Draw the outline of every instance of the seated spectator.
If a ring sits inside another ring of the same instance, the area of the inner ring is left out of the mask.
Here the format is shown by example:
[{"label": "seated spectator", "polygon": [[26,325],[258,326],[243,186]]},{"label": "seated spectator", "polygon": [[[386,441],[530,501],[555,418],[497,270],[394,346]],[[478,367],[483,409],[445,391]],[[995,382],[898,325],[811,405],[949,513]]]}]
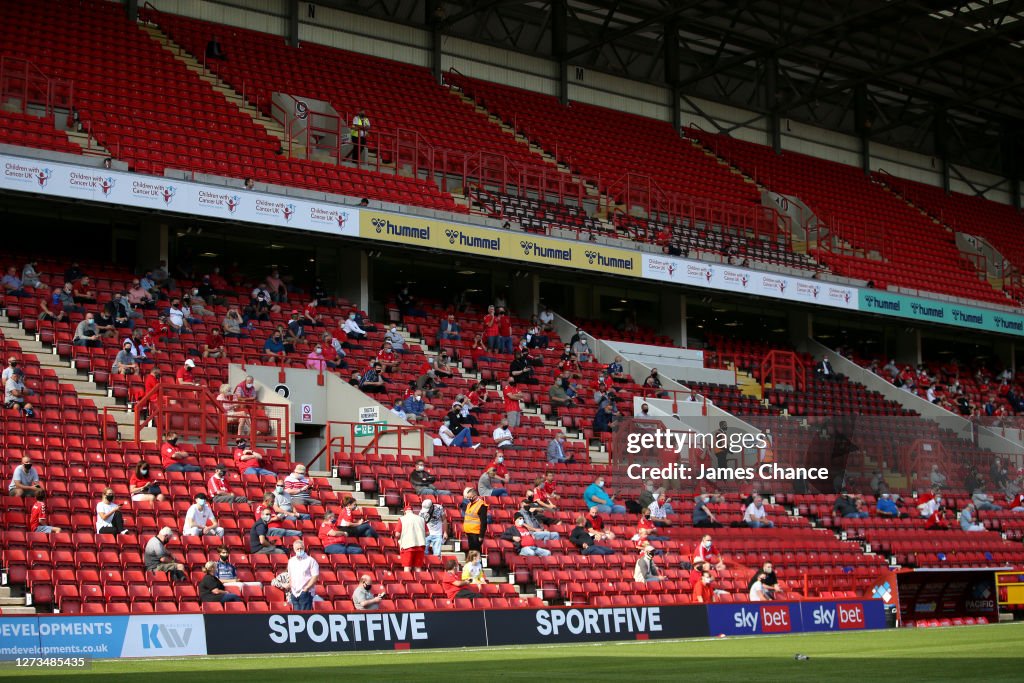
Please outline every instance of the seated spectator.
[{"label": "seated spectator", "polygon": [[653,522],[650,509],[644,509],[638,519],[637,531],[631,539],[635,542],[645,539],[649,541],[669,541],[671,538],[656,533],[657,528],[654,521]]},{"label": "seated spectator", "polygon": [[514,357],[509,368],[509,373],[511,377],[515,378],[517,384],[534,385],[538,384],[538,380],[533,376],[533,367],[526,356],[518,350],[514,352]]},{"label": "seated spectator", "polygon": [[129,493],[133,502],[143,502],[164,501],[165,497],[162,492],[161,488],[155,477],[151,475],[150,467],[149,463],[144,460],[140,460],[136,465],[134,472],[129,483]]},{"label": "seated spectator", "polygon": [[377,538],[378,534],[367,521],[362,521],[362,516],[355,499],[350,496],[345,496],[342,501],[338,521],[339,528],[349,536],[356,537]]},{"label": "seated spectator", "polygon": [[537,545],[537,540],[534,535],[526,526],[522,517],[517,517],[513,526],[508,528],[502,533],[501,538],[512,542],[516,553],[521,556],[525,556],[546,557],[551,555],[551,551]]},{"label": "seated spectator", "polygon": [[416,494],[421,496],[430,495],[449,495],[452,491],[437,488],[435,485],[437,480],[435,476],[427,469],[425,462],[421,460],[416,465],[409,478]]},{"label": "seated spectator", "polygon": [[523,499],[520,503],[520,507],[515,513],[514,518],[523,520],[526,529],[530,531],[538,541],[558,540],[560,536],[558,532],[553,531],[549,531],[544,527],[549,524],[557,523],[556,519],[549,518],[537,512],[532,500],[528,497]]},{"label": "seated spectator", "polygon": [[863,509],[863,501],[860,496],[852,495],[843,490],[837,498],[834,504],[833,513],[842,518],[869,518],[868,512]]},{"label": "seated spectator", "polygon": [[347,319],[342,323],[341,327],[347,338],[354,340],[366,339],[367,333],[357,322],[355,313],[350,313]]},{"label": "seated spectator", "polygon": [[183,582],[187,580],[187,576],[184,571],[184,565],[173,558],[165,546],[174,538],[174,530],[165,526],[152,538],[146,544],[143,555],[145,567],[148,572],[165,572],[174,582]]},{"label": "seated spectator", "polygon": [[584,503],[587,507],[597,507],[598,511],[604,514],[622,514],[626,512],[626,508],[622,505],[615,503],[615,498],[604,490],[605,481],[603,477],[598,477],[595,481],[586,488],[583,495]]},{"label": "seated spectator", "polygon": [[584,555],[610,555],[614,554],[614,550],[606,546],[602,546],[599,542],[601,539],[591,533],[587,528],[587,518],[579,515],[576,519],[576,524],[571,533],[569,539],[579,550]]},{"label": "seated spectator", "polygon": [[916,507],[921,518],[930,518],[941,506],[943,502],[942,496],[935,492],[931,492],[920,495],[916,503]]},{"label": "seated spectator", "polygon": [[14,469],[11,481],[8,488],[8,495],[15,497],[34,498],[38,492],[43,490],[40,480],[39,472],[34,466],[32,459],[29,455],[23,455],[21,459],[21,464]]},{"label": "seated spectator", "polygon": [[43,296],[39,301],[40,312],[38,318],[40,321],[61,322],[68,320],[68,314],[64,309],[63,304],[60,298],[60,289],[54,289],[51,297]]},{"label": "seated spectator", "polygon": [[574,457],[566,449],[566,436],[564,432],[558,432],[555,436],[549,443],[546,450],[546,457],[549,464],[575,463]]},{"label": "seated spectator", "polygon": [[630,374],[626,373],[622,364],[623,360],[621,356],[616,355],[613,362],[607,366],[606,371],[609,377],[616,381],[623,382],[631,381]]},{"label": "seated spectator", "polygon": [[94,347],[98,347],[102,345],[99,335],[99,331],[92,313],[87,313],[85,317],[77,326],[73,335],[73,344],[77,346]]},{"label": "seated spectator", "polygon": [[226,350],[224,344],[224,337],[221,333],[220,329],[216,327],[212,327],[204,342],[202,353],[203,358],[211,358],[216,359],[226,357]]},{"label": "seated spectator", "polygon": [[634,566],[634,581],[640,583],[646,583],[660,581],[666,578],[661,575],[657,566],[654,560],[655,549],[650,546],[646,546],[640,553],[640,555]]},{"label": "seated spectator", "polygon": [[96,303],[96,293],[91,287],[91,283],[88,276],[84,276],[80,279],[72,284],[72,296],[76,304],[92,304]]},{"label": "seated spectator", "polygon": [[268,362],[282,361],[286,358],[287,354],[283,336],[281,332],[276,331],[264,342],[264,359]]},{"label": "seated spectator", "polygon": [[879,495],[876,505],[876,512],[880,517],[893,518],[905,518],[909,516],[901,511],[890,493],[886,492]]},{"label": "seated spectator", "polygon": [[218,550],[218,560],[216,563],[216,569],[215,574],[222,583],[242,583],[238,577],[237,570],[234,564],[229,561],[229,551],[227,547],[221,546]]},{"label": "seated spectator", "polygon": [[77,304],[74,299],[73,292],[73,285],[70,281],[65,283],[58,293],[58,300],[63,310],[68,313],[85,313],[85,309]]},{"label": "seated spectator", "polygon": [[496,444],[497,448],[510,448],[514,447],[514,438],[512,433],[509,428],[508,418],[503,418],[498,426],[493,430],[492,437]]},{"label": "seated spectator", "polygon": [[[264,507],[255,524],[250,531],[250,554],[287,554],[286,551],[278,546],[270,540],[270,525],[273,514],[270,507]],[[300,531],[295,535],[301,535]]]},{"label": "seated spectator", "polygon": [[319,505],[320,501],[311,496],[312,486],[312,482],[306,475],[306,467],[302,464],[297,464],[293,472],[286,477],[284,481],[285,490],[293,503],[297,503],[303,505]]},{"label": "seated spectator", "polygon": [[432,409],[432,405],[425,402],[423,396],[423,391],[420,389],[415,389],[411,395],[404,400],[403,404],[403,408],[406,414],[413,419],[424,419],[426,411]]},{"label": "seated spectator", "polygon": [[938,464],[933,464],[930,471],[929,476],[932,488],[946,488],[947,478],[939,469]]},{"label": "seated spectator", "polygon": [[243,496],[233,494],[229,484],[225,481],[226,470],[226,466],[222,464],[218,464],[213,475],[208,479],[207,492],[211,501],[215,503],[245,503],[249,502],[247,498]]},{"label": "seated spectator", "polygon": [[96,508],[97,517],[96,522],[96,528],[97,534],[111,534],[120,535],[129,533],[124,524],[123,515],[120,510],[120,505],[114,503],[115,493],[110,487],[105,488],[101,499]]},{"label": "seated spectator", "polygon": [[301,521],[310,520],[311,516],[307,513],[301,513],[296,511],[293,506],[291,496],[287,493],[284,481],[279,481],[276,486],[273,494],[267,494],[273,496],[272,504],[275,511],[291,521]]},{"label": "seated spectator", "polygon": [[227,60],[227,56],[220,44],[216,35],[213,35],[207,44],[205,52],[206,60]]},{"label": "seated spectator", "polygon": [[473,586],[480,586],[488,583],[487,577],[485,573],[480,552],[475,550],[471,550],[466,553],[466,560],[462,570],[462,580]]},{"label": "seated spectator", "polygon": [[470,587],[471,583],[462,579],[462,573],[459,568],[458,561],[454,559],[449,559],[445,566],[445,572],[442,578],[441,583],[446,596],[449,600],[464,599],[473,600],[480,597],[480,593]]},{"label": "seated spectator", "polygon": [[364,373],[360,380],[359,387],[361,391],[368,394],[386,392],[386,380],[383,375],[383,365],[379,362],[374,362]]},{"label": "seated spectator", "polygon": [[667,398],[671,395],[666,391],[662,391],[662,385],[657,368],[652,368],[650,373],[643,383],[644,391],[643,396],[652,396],[658,398]]},{"label": "seated spectator", "polygon": [[29,297],[32,295],[24,290],[24,283],[22,279],[18,277],[16,266],[10,266],[4,276],[0,279],[0,283],[6,295],[16,297]]},{"label": "seated spectator", "polygon": [[454,314],[448,314],[446,319],[442,320],[439,327],[438,336],[439,343],[445,341],[457,341],[461,339],[461,328],[458,322],[456,322]]},{"label": "seated spectator", "polygon": [[164,437],[164,442],[161,448],[161,452],[162,462],[165,472],[201,472],[202,468],[197,465],[184,462],[195,457],[181,450],[177,446],[179,439],[178,435],[173,432],[167,432]]},{"label": "seated spectator", "polygon": [[306,368],[322,373],[328,371],[328,366],[327,361],[324,355],[324,348],[318,343],[311,352],[306,357]]},{"label": "seated spectator", "polygon": [[654,498],[646,509],[650,514],[653,525],[660,527],[667,527],[672,525],[667,516],[674,513],[671,506],[670,501],[666,496],[663,488],[658,488],[655,492]]},{"label": "seated spectator", "polygon": [[972,492],[972,502],[977,511],[1000,511],[1003,509],[1001,505],[995,504],[992,496],[984,492],[983,488],[978,488]]},{"label": "seated spectator", "polygon": [[946,515],[946,508],[940,505],[927,519],[925,525],[925,530],[950,530],[950,525]]},{"label": "seated spectator", "polygon": [[424,521],[427,531],[425,553],[439,557],[442,553],[442,545],[448,539],[447,526],[447,514],[442,505],[425,498],[421,503],[420,515]]},{"label": "seated spectator", "polygon": [[701,528],[717,528],[722,526],[717,520],[709,505],[713,503],[720,503],[724,500],[720,495],[702,494],[695,497],[695,506],[693,514],[693,526]]},{"label": "seated spectator", "polygon": [[300,515],[293,511],[289,512],[277,504],[274,491],[264,494],[262,501],[255,507],[255,515],[258,522],[262,517],[264,510],[269,510],[271,514],[268,524],[268,535],[272,537],[295,536],[301,536],[302,532],[296,529],[286,529],[281,525],[285,522],[293,523],[304,519],[311,519],[308,515]]},{"label": "seated spectator", "polygon": [[183,526],[183,536],[216,536],[223,537],[224,529],[217,525],[217,520],[208,501],[206,493],[201,492],[195,495],[194,504],[187,509]]},{"label": "seated spectator", "polygon": [[585,516],[586,524],[588,531],[595,540],[600,541],[614,540],[615,536],[614,532],[605,529],[603,525],[604,521],[598,506],[595,505],[589,508],[588,512]]},{"label": "seated spectator", "polygon": [[[442,380],[452,378],[456,372],[447,353],[441,351],[431,362],[430,369],[433,371],[435,379]],[[440,382],[436,382],[436,386],[447,386]]]},{"label": "seated spectator", "polygon": [[567,390],[566,383],[560,378],[556,378],[552,385],[548,391],[548,398],[554,408],[572,406],[576,404],[575,398],[571,396]]},{"label": "seated spectator", "polygon": [[456,434],[452,431],[451,426],[450,419],[447,417],[443,419],[438,431],[438,438],[435,442],[435,445],[443,445],[452,447],[469,448],[475,449],[480,447],[480,443],[474,444],[471,437],[471,431],[469,427],[461,427],[460,431]]},{"label": "seated spectator", "polygon": [[725,571],[726,565],[715,547],[711,535],[705,534],[695,549],[694,554],[693,564],[700,562],[705,562],[718,571]]},{"label": "seated spectator", "polygon": [[701,576],[701,580],[693,584],[691,601],[695,603],[708,604],[715,602],[715,590],[712,588],[713,576],[710,571],[704,571]]},{"label": "seated spectator", "polygon": [[42,289],[48,287],[40,280],[39,273],[36,269],[38,262],[33,260],[25,264],[22,270],[21,277],[23,288],[28,289]]},{"label": "seated spectator", "polygon": [[204,566],[204,575],[198,585],[198,598],[201,603],[214,602],[220,603],[235,602],[239,602],[242,600],[240,596],[227,590],[216,574],[218,565],[215,561],[208,561]]},{"label": "seated spectator", "polygon": [[381,603],[386,595],[386,591],[382,591],[377,594],[373,594],[372,589],[372,577],[366,573],[360,576],[360,582],[353,593],[352,598],[353,606],[359,611],[378,610],[381,608]]},{"label": "seated spectator", "polygon": [[391,413],[397,417],[408,422],[413,423],[416,421],[416,417],[406,414],[403,407],[403,401],[400,399],[395,399],[393,408],[391,409]]},{"label": "seated spectator", "polygon": [[495,468],[492,464],[481,475],[478,481],[477,490],[481,496],[496,496],[498,497],[508,495],[508,490],[504,487],[505,481],[498,476]]},{"label": "seated spectator", "polygon": [[243,438],[236,439],[236,447],[233,453],[233,458],[240,473],[244,475],[252,475],[278,477],[276,473],[263,467],[262,463],[264,455],[250,447],[247,440]]},{"label": "seated spectator", "polygon": [[111,369],[112,374],[125,376],[137,374],[139,369],[135,357],[132,353],[133,346],[131,341],[126,341],[122,346],[122,348],[115,357]]},{"label": "seated spectator", "polygon": [[196,366],[195,361],[188,357],[177,371],[175,375],[176,383],[179,385],[194,385],[198,384],[194,374],[194,370]]},{"label": "seated spectator", "polygon": [[356,543],[350,543],[345,540],[349,535],[346,531],[338,528],[335,513],[327,510],[317,534],[323,548],[323,552],[329,555],[338,554],[344,555],[351,554],[363,554],[362,548]]},{"label": "seated spectator", "polygon": [[593,420],[592,427],[594,434],[611,433],[618,417],[615,413],[615,407],[613,403],[609,402],[597,411]]},{"label": "seated spectator", "polygon": [[[543,477],[539,476],[534,479],[534,487],[532,490],[532,499],[536,510],[542,512],[553,512],[557,510],[557,506],[548,493],[545,486],[545,481]],[[530,497],[531,491],[527,491],[527,497]]]},{"label": "seated spectator", "polygon": [[40,489],[35,491],[35,502],[30,511],[28,528],[29,532],[46,534],[57,533],[61,533],[62,529],[46,524],[46,507],[45,502],[47,495],[45,490]]},{"label": "seated spectator", "polygon": [[760,570],[756,571],[749,581],[748,588],[752,601],[754,601],[753,592],[755,583],[759,584],[759,589],[758,591],[761,596],[758,600],[767,601],[776,600],[780,591],[778,587],[778,580],[771,562],[765,562]]},{"label": "seated spectator", "polygon": [[977,522],[977,509],[974,503],[970,503],[960,511],[960,526],[963,531],[972,532],[986,531],[986,527],[982,524]]},{"label": "seated spectator", "polygon": [[753,500],[747,507],[743,516],[743,521],[746,526],[753,528],[773,528],[774,524],[771,520],[767,519],[767,514],[763,504],[763,498],[759,495],[755,495]]}]

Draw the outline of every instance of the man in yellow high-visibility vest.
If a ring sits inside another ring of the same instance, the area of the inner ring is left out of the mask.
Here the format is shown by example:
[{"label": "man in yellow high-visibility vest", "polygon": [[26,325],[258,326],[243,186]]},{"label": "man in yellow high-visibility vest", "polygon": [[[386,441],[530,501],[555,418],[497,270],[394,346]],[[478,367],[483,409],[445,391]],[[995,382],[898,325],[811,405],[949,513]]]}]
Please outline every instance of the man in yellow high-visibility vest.
[{"label": "man in yellow high-visibility vest", "polygon": [[357,163],[361,163],[363,152],[367,145],[368,135],[371,126],[370,121],[366,115],[364,109],[360,108],[358,114],[354,116],[350,128],[350,134],[352,147],[347,157],[353,160]]}]

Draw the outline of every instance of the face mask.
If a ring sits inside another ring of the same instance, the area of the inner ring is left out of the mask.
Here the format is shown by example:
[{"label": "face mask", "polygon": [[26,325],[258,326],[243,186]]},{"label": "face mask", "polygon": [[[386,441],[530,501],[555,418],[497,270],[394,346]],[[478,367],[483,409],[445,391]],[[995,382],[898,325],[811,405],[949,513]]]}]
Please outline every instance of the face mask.
[{"label": "face mask", "polygon": [[140,474],[144,475],[148,475],[149,470],[148,466],[147,468],[141,468],[140,470]]},{"label": "face mask", "polygon": [[205,499],[201,499],[196,501],[196,503],[197,507],[201,508],[205,507],[206,501]]},{"label": "face mask", "polygon": [[505,462],[503,457],[500,457],[496,459],[496,462],[501,463]]},{"label": "face mask", "polygon": [[250,389],[253,388],[254,384],[252,383],[247,383],[245,386]]},{"label": "face mask", "polygon": [[175,438],[167,441],[172,445],[176,445],[179,439]]},{"label": "face mask", "polygon": [[269,515],[264,515],[262,518],[264,522],[269,523],[270,519],[271,521],[271,516]]},{"label": "face mask", "polygon": [[284,491],[284,487],[282,486],[277,486],[275,489],[277,493],[280,493]]},{"label": "face mask", "polygon": [[702,544],[705,549],[709,549],[711,546],[712,545],[711,541],[706,541]]},{"label": "face mask", "polygon": [[32,463],[27,463],[23,465],[25,470],[27,471],[32,469],[33,465]]},{"label": "face mask", "polygon": [[227,561],[229,557],[229,555],[227,554],[222,554],[219,556],[222,561]]},{"label": "face mask", "polygon": [[712,578],[710,577],[703,577],[702,581],[703,581],[704,584],[709,584],[712,582]]},{"label": "face mask", "polygon": [[303,550],[298,550],[300,551],[296,551],[295,556],[300,559],[305,557],[307,553]]},{"label": "face mask", "polygon": [[596,482],[599,487],[603,487],[605,483],[603,480],[600,480]]},{"label": "face mask", "polygon": [[417,466],[416,470],[417,469],[419,471],[424,471],[425,469],[425,467],[423,466]]},{"label": "face mask", "polygon": [[356,317],[354,314],[353,314],[349,316],[349,320],[353,320],[354,321]]},{"label": "face mask", "polygon": [[112,494],[109,494],[105,495],[105,499],[109,502],[113,501],[114,497],[114,494],[110,493]]}]

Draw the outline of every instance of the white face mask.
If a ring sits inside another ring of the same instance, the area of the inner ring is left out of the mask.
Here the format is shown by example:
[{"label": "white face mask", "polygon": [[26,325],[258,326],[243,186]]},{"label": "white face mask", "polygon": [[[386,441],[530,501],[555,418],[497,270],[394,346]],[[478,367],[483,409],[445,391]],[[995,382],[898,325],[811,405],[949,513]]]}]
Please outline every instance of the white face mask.
[{"label": "white face mask", "polygon": [[296,551],[295,556],[298,558],[303,558],[306,556],[306,552],[303,550],[300,550]]},{"label": "white face mask", "polygon": [[595,483],[600,487],[603,487],[605,483],[603,480],[600,480]]},{"label": "white face mask", "polygon": [[709,549],[711,546],[712,545],[711,541],[706,541],[702,544],[705,549]]},{"label": "white face mask", "polygon": [[201,499],[196,501],[196,505],[200,508],[201,508],[205,507],[206,501]]},{"label": "white face mask", "polygon": [[250,389],[253,388],[254,384],[252,383],[247,383],[245,386]]}]

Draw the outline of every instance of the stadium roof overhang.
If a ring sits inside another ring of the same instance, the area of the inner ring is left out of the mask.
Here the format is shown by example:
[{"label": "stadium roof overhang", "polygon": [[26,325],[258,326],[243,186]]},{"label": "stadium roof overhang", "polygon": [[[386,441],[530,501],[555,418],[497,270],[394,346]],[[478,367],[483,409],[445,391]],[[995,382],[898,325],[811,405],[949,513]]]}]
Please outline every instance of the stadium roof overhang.
[{"label": "stadium roof overhang", "polygon": [[1024,0],[781,0],[320,0],[322,4],[398,22],[436,29],[440,33],[548,58],[558,62],[672,87],[683,98],[699,98],[736,106],[776,120],[788,118],[890,144],[1003,175],[1017,176],[1024,116]]}]

